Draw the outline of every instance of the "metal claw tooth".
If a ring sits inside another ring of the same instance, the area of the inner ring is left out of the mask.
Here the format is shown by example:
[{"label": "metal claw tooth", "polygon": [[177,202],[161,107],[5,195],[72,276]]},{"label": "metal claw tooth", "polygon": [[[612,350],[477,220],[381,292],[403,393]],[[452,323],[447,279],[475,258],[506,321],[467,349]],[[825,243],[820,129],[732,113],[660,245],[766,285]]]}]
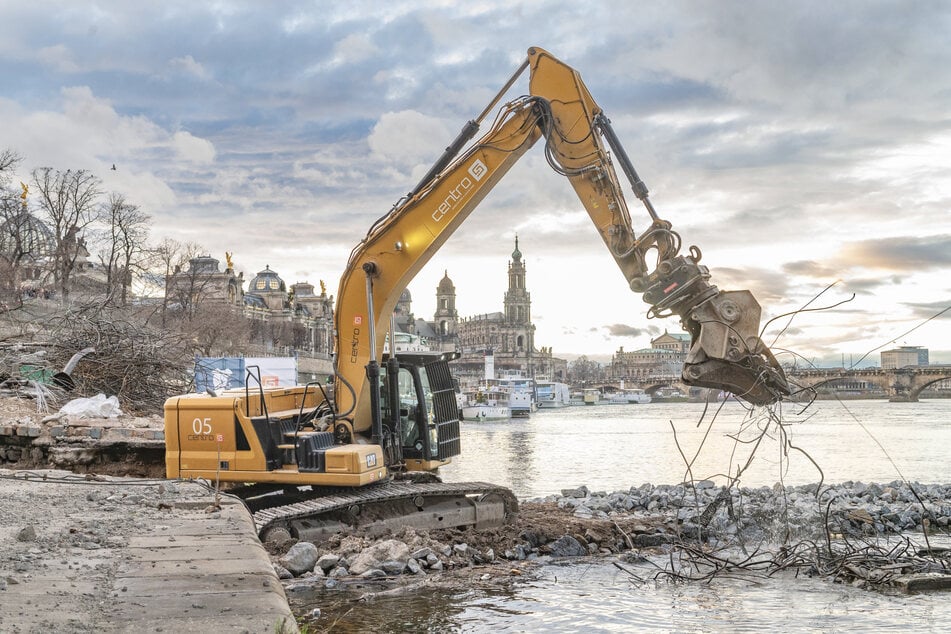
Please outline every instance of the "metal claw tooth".
[{"label": "metal claw tooth", "polygon": [[684,368],[683,379],[687,384],[729,391],[739,398],[755,405],[769,405],[777,402],[790,393],[785,382],[760,361],[761,369],[719,360],[708,360],[702,363],[691,365]]}]

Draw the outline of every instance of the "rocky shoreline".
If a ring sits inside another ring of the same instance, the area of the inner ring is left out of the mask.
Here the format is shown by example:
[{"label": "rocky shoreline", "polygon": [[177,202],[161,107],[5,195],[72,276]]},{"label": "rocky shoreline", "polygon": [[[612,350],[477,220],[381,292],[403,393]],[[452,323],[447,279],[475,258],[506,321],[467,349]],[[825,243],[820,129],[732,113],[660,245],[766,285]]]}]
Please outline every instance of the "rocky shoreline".
[{"label": "rocky shoreline", "polygon": [[[516,522],[496,529],[420,531],[405,529],[397,533],[371,537],[363,534],[337,535],[323,543],[292,542],[271,547],[272,561],[294,608],[332,600],[334,591],[359,590],[361,600],[423,586],[455,587],[508,582],[529,576],[535,566],[581,558],[598,558],[621,565],[678,549],[716,551],[771,544],[778,551],[799,540],[882,540],[911,533],[947,536],[951,512],[951,485],[847,482],[830,486],[809,485],[728,489],[706,480],[687,485],[642,485],[614,492],[592,491],[583,486],[542,498],[522,500]],[[927,570],[947,576],[948,559],[937,559]]]}]

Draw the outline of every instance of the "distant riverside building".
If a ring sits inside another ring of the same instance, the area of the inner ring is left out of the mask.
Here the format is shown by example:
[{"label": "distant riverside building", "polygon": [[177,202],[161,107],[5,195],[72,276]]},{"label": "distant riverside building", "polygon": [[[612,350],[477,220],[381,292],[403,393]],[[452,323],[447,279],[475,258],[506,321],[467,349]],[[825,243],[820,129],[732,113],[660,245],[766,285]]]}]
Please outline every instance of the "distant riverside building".
[{"label": "distant riverside building", "polygon": [[929,366],[929,350],[920,346],[903,346],[893,349],[880,352],[881,360],[881,367],[884,369],[895,369],[910,366]]},{"label": "distant riverside building", "polygon": [[691,343],[691,338],[689,334],[683,333],[669,333],[665,330],[664,334],[652,340],[651,343],[653,348],[672,351],[685,356],[689,350]]},{"label": "distant riverside building", "polygon": [[0,227],[0,293],[18,293],[31,297],[49,297],[55,294],[57,286],[56,253],[61,247],[71,262],[70,289],[74,291],[105,292],[105,276],[102,267],[91,261],[85,238],[74,229],[64,236],[61,246],[57,246],[57,242],[53,232],[46,223],[27,211],[25,207],[21,212],[5,215]]},{"label": "distant riverside building", "polygon": [[454,372],[463,380],[473,380],[483,377],[486,354],[492,354],[498,376],[517,375],[563,381],[567,379],[567,361],[554,357],[550,347],[536,348],[534,340],[535,326],[531,320],[531,300],[527,285],[526,267],[516,238],[511,260],[508,265],[508,288],[504,295],[502,311],[460,318],[456,306],[456,287],[446,272],[436,288],[436,310],[432,321],[415,318],[410,307],[412,299],[408,290],[404,291],[397,304],[395,315],[398,329],[418,335],[432,350],[459,351],[462,357],[453,363]]},{"label": "distant riverside building", "polygon": [[608,371],[609,378],[616,380],[644,381],[654,379],[678,378],[690,345],[690,336],[685,333],[670,333],[666,332],[651,341],[651,347],[626,352],[622,346],[613,356]]},{"label": "distant riverside building", "polygon": [[298,282],[287,289],[287,285],[277,272],[267,266],[250,280],[247,293],[243,289],[243,274],[236,275],[228,253],[225,271],[220,270],[219,260],[206,254],[191,259],[186,270],[178,270],[167,280],[166,296],[182,310],[188,310],[205,303],[228,305],[241,312],[251,323],[251,343],[260,347],[263,353],[297,354],[301,352],[329,357],[333,348],[333,296],[328,296],[322,281],[320,295],[316,294],[312,283]]},{"label": "distant riverside building", "polygon": [[243,274],[236,275],[230,266],[224,271],[220,270],[219,261],[209,255],[200,255],[190,259],[187,269],[177,268],[166,282],[166,297],[182,309],[189,310],[204,302],[237,305],[243,301]]}]

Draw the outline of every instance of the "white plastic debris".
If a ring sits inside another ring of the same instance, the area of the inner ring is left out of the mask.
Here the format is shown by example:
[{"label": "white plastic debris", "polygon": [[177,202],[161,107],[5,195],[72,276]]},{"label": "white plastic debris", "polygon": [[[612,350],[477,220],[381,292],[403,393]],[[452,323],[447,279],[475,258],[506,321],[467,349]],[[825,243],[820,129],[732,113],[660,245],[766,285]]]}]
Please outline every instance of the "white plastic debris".
[{"label": "white plastic debris", "polygon": [[215,391],[224,390],[229,387],[232,375],[232,370],[227,368],[223,369],[212,369],[212,389]]},{"label": "white plastic debris", "polygon": [[111,396],[107,397],[101,393],[93,397],[73,399],[65,404],[60,408],[58,413],[83,418],[114,418],[123,414],[119,406],[119,402],[116,396]]}]

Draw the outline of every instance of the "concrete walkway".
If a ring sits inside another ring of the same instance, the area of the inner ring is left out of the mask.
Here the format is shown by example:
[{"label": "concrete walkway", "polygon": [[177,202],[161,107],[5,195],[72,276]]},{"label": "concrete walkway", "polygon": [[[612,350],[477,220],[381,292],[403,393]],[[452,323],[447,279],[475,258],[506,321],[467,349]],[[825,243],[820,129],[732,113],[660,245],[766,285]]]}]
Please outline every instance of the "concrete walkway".
[{"label": "concrete walkway", "polygon": [[5,633],[38,632],[76,633],[83,632],[297,632],[296,623],[266,551],[259,542],[250,515],[240,502],[224,497],[216,511],[214,493],[196,483],[111,478],[93,479],[62,471],[17,472],[0,469],[0,631]]}]

